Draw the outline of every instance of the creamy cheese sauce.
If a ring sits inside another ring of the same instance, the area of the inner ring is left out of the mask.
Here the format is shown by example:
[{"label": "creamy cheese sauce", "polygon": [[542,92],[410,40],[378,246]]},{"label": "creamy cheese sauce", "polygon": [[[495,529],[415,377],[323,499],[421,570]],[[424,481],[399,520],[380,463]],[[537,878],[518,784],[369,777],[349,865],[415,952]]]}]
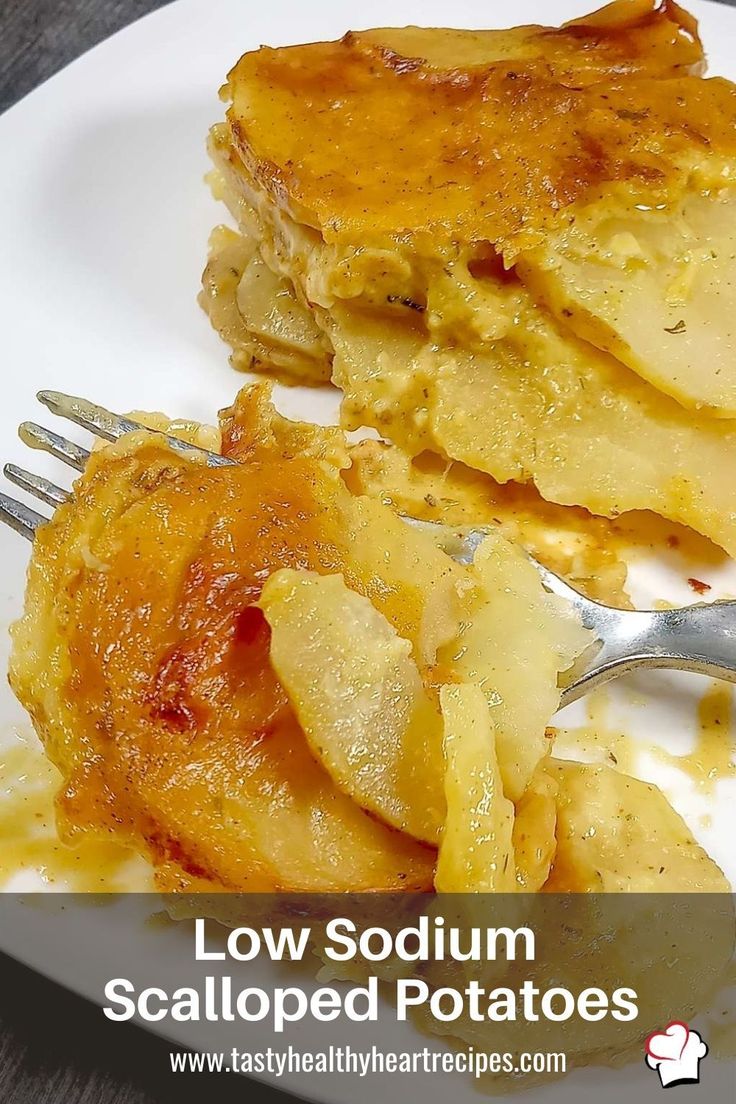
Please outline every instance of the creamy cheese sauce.
[{"label": "creamy cheese sauce", "polygon": [[109,892],[148,888],[140,878],[134,881],[135,860],[130,851],[118,845],[89,839],[68,847],[58,839],[55,823],[54,796],[59,784],[59,774],[44,754],[34,734],[17,732],[12,742],[0,752],[0,887],[11,889],[18,874],[34,872],[45,888],[73,892]]},{"label": "creamy cheese sauce", "polygon": [[626,774],[637,775],[641,756],[645,752],[651,755],[660,763],[683,772],[702,793],[711,796],[720,781],[736,777],[733,692],[730,686],[721,682],[713,682],[702,696],[697,706],[697,720],[693,730],[694,743],[686,754],[675,754],[661,747],[634,738],[610,719],[610,699],[606,688],[591,695],[587,701],[588,722],[579,728],[557,729],[555,749],[557,754],[568,755],[580,753],[612,766]]}]

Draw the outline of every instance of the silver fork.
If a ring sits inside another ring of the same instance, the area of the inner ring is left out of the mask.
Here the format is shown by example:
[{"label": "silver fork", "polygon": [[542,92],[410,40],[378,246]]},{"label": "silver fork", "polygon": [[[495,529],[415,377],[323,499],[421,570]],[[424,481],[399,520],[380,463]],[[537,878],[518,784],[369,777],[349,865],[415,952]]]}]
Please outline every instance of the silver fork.
[{"label": "silver fork", "polygon": [[[736,683],[736,601],[723,601],[669,610],[635,611],[607,607],[586,597],[530,556],[547,590],[565,599],[575,608],[583,624],[593,632],[595,640],[574,665],[560,676],[561,709],[600,685],[638,669],[664,668],[694,672]],[[185,457],[196,455],[213,467],[235,465],[235,461],[158,432],[89,402],[54,391],[40,391],[37,397],[51,412],[73,422],[105,441],[114,441],[127,433],[143,430],[163,437],[174,451]],[[79,445],[35,423],[25,421],[18,430],[22,440],[31,447],[45,451],[81,472],[91,454]],[[454,530],[435,523],[406,518],[407,523],[432,531],[450,556],[460,563],[469,564],[488,529]],[[54,508],[67,500],[71,493],[47,479],[8,463],[3,472],[12,483]],[[16,500],[0,492],[0,519],[31,542],[38,528],[50,519]]]}]

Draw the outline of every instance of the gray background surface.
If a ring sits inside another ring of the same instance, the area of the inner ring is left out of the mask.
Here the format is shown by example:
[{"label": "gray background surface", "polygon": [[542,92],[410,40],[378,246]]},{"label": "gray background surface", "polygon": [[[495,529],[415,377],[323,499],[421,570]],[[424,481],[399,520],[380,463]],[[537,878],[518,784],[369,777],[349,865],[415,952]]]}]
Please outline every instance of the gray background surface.
[{"label": "gray background surface", "polygon": [[[171,1104],[228,1104],[250,1100],[273,1104],[288,1104],[293,1098],[231,1075],[214,1079],[205,1075],[174,1076],[167,1072],[169,1045],[136,1028],[107,1022],[96,1007],[72,995],[0,954],[0,1103],[5,1104]],[[4,110],[76,57],[122,27],[164,4],[159,0],[0,0],[0,111]],[[736,0],[721,1],[736,6]]]},{"label": "gray background surface", "polygon": [[93,46],[134,20],[163,5],[162,0],[0,0],[0,111],[5,109],[54,73]]}]

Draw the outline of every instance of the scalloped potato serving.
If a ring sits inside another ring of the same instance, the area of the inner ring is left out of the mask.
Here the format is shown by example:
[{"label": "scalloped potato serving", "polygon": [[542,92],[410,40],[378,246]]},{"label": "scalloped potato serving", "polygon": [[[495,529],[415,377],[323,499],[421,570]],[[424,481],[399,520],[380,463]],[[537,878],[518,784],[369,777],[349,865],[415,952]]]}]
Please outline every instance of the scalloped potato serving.
[{"label": "scalloped potato serving", "polygon": [[[552,767],[549,722],[559,703],[558,676],[590,641],[564,601],[547,593],[521,549],[492,530],[467,567],[442,552],[437,535],[409,525],[381,501],[349,490],[350,452],[340,431],[287,421],[273,410],[266,384],[244,388],[233,407],[222,413],[220,434],[151,417],[150,424],[220,448],[235,464],[219,468],[173,453],[162,436],[141,431],[94,451],[68,502],[35,537],[23,617],[14,626],[10,681],[63,779],[57,803],[59,832],[67,840],[81,834],[117,839],[150,858],[162,888],[258,891],[534,890],[589,876],[590,849],[574,849],[559,827],[571,823],[580,790],[575,771]],[[658,889],[722,888],[721,875],[659,794],[658,840],[668,847],[668,873]],[[602,811],[620,783],[607,772],[591,772],[586,785]],[[653,790],[641,795],[632,782],[630,813],[648,824]]]},{"label": "scalloped potato serving", "polygon": [[645,508],[701,532],[732,555],[736,553],[736,492],[728,475],[736,457],[736,87],[724,79],[703,77],[705,62],[694,19],[671,0],[628,0],[557,28],[527,27],[504,32],[406,28],[347,33],[340,41],[247,52],[234,66],[223,89],[227,119],[211,130],[212,188],[238,221],[238,231],[222,228],[214,233],[201,299],[216,328],[231,345],[235,367],[260,366],[310,383],[330,377],[343,392],[342,418],[346,428],[373,427],[414,457],[427,451],[488,474],[499,483],[533,484],[549,502],[580,506],[605,517]]},{"label": "scalloped potato serving", "polygon": [[[670,0],[629,0],[558,28],[468,31],[409,28],[349,33],[338,42],[256,51],[241,57],[224,86],[228,120],[212,129],[213,186],[239,224],[214,231],[201,299],[239,369],[258,368],[293,381],[341,386],[345,427],[373,426],[388,440],[348,445],[342,430],[292,422],[275,413],[268,384],[246,386],[214,430],[141,414],[147,424],[222,451],[234,464],[215,467],[172,451],[163,436],[141,430],[94,451],[70,498],[36,534],[23,615],[14,627],[10,678],[63,782],[56,803],[60,835],[113,837],[149,858],[163,888],[241,891],[721,891],[726,880],[658,790],[612,770],[553,759],[559,677],[592,641],[564,601],[546,592],[524,548],[598,598],[625,604],[624,568],[610,542],[612,516],[641,508],[684,523],[736,553],[736,493],[728,472],[736,454],[736,267],[736,90],[725,80],[707,80],[695,21]],[[450,558],[447,529],[406,523],[401,514],[445,524],[490,526],[470,565]]]}]

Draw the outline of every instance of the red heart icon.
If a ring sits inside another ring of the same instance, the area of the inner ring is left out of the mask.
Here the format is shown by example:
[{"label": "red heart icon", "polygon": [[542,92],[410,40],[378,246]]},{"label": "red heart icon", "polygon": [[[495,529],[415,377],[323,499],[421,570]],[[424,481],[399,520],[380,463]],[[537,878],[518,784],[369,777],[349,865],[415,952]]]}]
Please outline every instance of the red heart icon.
[{"label": "red heart icon", "polygon": [[647,1039],[645,1044],[646,1052],[653,1058],[664,1061],[669,1060],[679,1060],[682,1055],[687,1044],[690,1033],[688,1024],[678,1021],[673,1021],[668,1024],[664,1031],[651,1034]]}]

